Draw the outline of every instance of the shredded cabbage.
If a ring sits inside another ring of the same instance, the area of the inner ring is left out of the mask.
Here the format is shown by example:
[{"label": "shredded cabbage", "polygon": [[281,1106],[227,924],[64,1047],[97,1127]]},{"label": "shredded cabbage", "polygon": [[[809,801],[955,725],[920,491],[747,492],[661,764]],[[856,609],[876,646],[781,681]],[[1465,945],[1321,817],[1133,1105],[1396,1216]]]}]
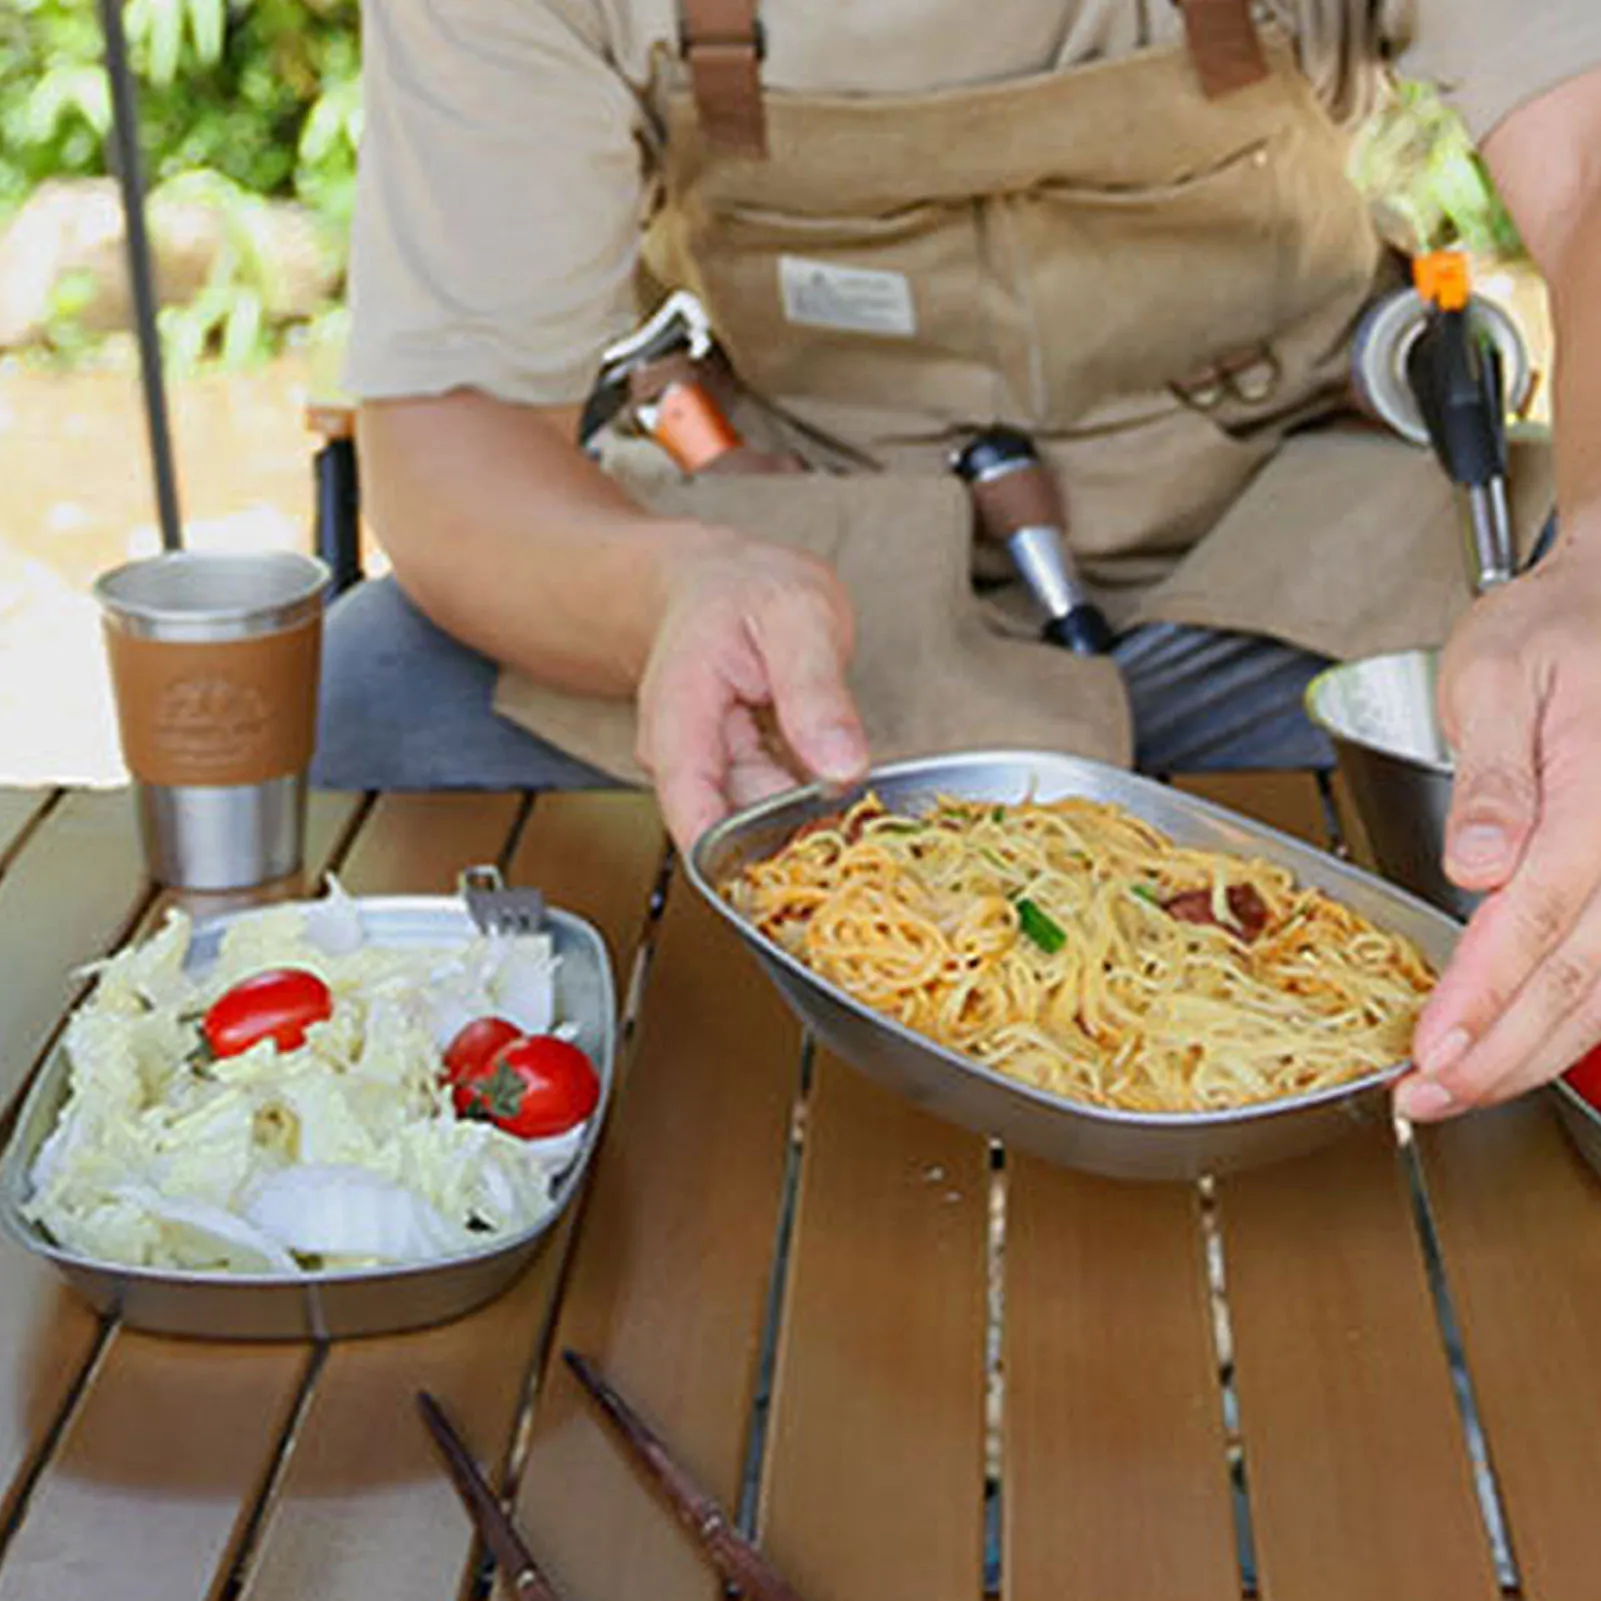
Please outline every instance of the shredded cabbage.
[{"label": "shredded cabbage", "polygon": [[[366,937],[358,904],[334,885],[313,905],[271,908],[228,926],[215,961],[196,973],[185,969],[193,926],[176,910],[154,937],[91,967],[96,990],[68,1024],[69,1094],[57,1124],[35,1158],[24,1212],[62,1246],[87,1256],[133,1266],[261,1274],[424,1261],[468,1251],[533,1226],[551,1210],[554,1183],[578,1154],[582,1128],[554,1140],[523,1141],[483,1121],[458,1118],[441,1077],[441,1050],[464,1021],[494,1011],[528,1032],[570,1032],[555,1021],[554,953],[549,935],[477,936],[449,948],[389,948]],[[290,1052],[267,1040],[232,1058],[209,1060],[199,1026],[206,1010],[231,984],[265,969],[287,966],[313,970],[333,991],[333,1013]]]}]

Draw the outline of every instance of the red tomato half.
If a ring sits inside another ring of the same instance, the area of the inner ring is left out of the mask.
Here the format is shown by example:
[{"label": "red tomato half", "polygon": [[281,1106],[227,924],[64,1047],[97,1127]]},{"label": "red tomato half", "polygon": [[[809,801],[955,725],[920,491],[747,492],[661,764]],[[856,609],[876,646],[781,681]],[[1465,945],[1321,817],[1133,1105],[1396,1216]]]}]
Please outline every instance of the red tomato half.
[{"label": "red tomato half", "polygon": [[1597,1046],[1562,1075],[1568,1085],[1593,1107],[1601,1111],[1601,1046]]},{"label": "red tomato half", "polygon": [[260,972],[233,985],[210,1006],[202,1022],[202,1033],[214,1057],[223,1058],[238,1055],[264,1039],[271,1038],[282,1052],[296,1049],[303,1045],[308,1027],[331,1016],[333,998],[326,984],[316,974],[300,969],[276,969]]},{"label": "red tomato half", "polygon": [[451,1040],[443,1056],[447,1081],[453,1084],[465,1078],[487,1071],[496,1055],[504,1046],[521,1037],[522,1031],[506,1019],[496,1016],[485,1016],[474,1019],[463,1026]]},{"label": "red tomato half", "polygon": [[597,1106],[600,1092],[599,1078],[588,1058],[575,1046],[553,1036],[521,1037],[503,1046],[483,1071],[456,1082],[453,1099],[458,1115],[486,1119],[507,1132],[525,1139],[557,1136],[583,1122]]}]

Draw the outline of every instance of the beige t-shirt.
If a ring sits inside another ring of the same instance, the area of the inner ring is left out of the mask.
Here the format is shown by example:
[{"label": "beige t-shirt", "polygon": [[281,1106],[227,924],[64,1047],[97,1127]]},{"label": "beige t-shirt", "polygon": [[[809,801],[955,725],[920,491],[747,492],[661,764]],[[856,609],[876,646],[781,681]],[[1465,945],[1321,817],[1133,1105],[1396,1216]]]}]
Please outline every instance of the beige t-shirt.
[{"label": "beige t-shirt", "polygon": [[[653,93],[674,66],[675,0],[371,0],[364,10],[365,124],[352,253],[353,330],[344,379],[358,398],[437,394],[462,386],[533,404],[575,404],[587,393],[604,347],[635,323],[634,272],[647,190],[646,140]],[[1173,0],[838,0],[767,0],[762,9],[769,45],[762,78],[767,89],[873,95],[986,83],[1121,55],[1182,37],[1182,18]],[[1271,7],[1296,34],[1305,70],[1327,106],[1344,115],[1358,97],[1363,65],[1385,53],[1407,74],[1438,82],[1480,138],[1518,104],[1601,63],[1601,0],[1276,0]]]}]

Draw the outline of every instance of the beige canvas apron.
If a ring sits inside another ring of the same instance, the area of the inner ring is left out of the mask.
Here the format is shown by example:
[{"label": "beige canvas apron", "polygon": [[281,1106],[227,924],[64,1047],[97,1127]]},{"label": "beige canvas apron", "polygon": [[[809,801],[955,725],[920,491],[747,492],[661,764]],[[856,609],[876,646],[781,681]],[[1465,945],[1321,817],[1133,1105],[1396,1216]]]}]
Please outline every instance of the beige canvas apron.
[{"label": "beige canvas apron", "polygon": [[[851,674],[877,758],[1003,743],[1037,744],[1124,762],[1131,751],[1126,704],[1114,667],[1038,644],[1024,609],[974,592],[975,555],[966,496],[945,468],[950,447],[997,420],[1028,428],[1056,470],[1069,504],[1072,549],[1117,623],[1166,620],[1261,632],[1335,656],[1439,642],[1467,599],[1456,512],[1434,459],[1352,420],[1330,424],[1345,402],[1350,328],[1388,269],[1361,198],[1344,175],[1345,143],[1297,69],[1289,40],[1264,33],[1255,81],[1208,95],[1204,65],[1182,46],[976,88],[874,98],[765,93],[757,138],[740,137],[738,115],[675,82],[660,97],[662,203],[645,245],[654,282],[696,291],[749,398],[738,418],[745,431],[845,474],[678,480],[657,456],[619,457],[615,469],[646,502],[805,548],[834,561],[858,608],[860,650]],[[636,778],[631,707],[561,694],[507,675],[496,698],[501,712],[606,770]],[[1545,464],[1519,462],[1513,476],[1521,523],[1532,524],[1550,502]]]}]

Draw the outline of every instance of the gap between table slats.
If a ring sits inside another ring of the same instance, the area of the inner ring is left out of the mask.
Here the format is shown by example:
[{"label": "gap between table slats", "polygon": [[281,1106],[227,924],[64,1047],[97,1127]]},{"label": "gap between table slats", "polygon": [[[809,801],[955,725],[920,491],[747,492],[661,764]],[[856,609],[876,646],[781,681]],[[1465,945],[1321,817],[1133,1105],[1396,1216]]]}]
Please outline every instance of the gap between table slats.
[{"label": "gap between table slats", "polygon": [[979,1595],[983,1558],[985,1273],[989,1175],[986,1141],[928,1115],[821,1051],[806,1116],[798,1201],[772,1403],[762,1523],[764,1545],[807,1601],[903,1601]]},{"label": "gap between table slats", "polygon": [[[474,1544],[472,1529],[415,1412],[416,1390],[432,1390],[492,1472],[508,1451],[525,1386],[543,1338],[563,1264],[570,1215],[546,1241],[532,1268],[500,1298],[465,1318],[431,1329],[389,1338],[332,1344],[241,1589],[249,1601],[352,1600],[403,1593],[446,1598],[458,1590]],[[623,988],[640,937],[665,844],[654,810],[645,797],[623,794],[570,794],[539,797],[506,867],[509,882],[538,884],[553,904],[587,917],[605,935]],[[495,830],[475,821],[472,833],[454,832],[434,846],[432,882],[404,887],[439,888],[470,860],[496,860]],[[394,869],[417,858],[391,845],[377,854]]]},{"label": "gap between table slats", "polygon": [[65,795],[60,789],[34,789],[0,788],[0,872],[4,871],[33,830],[37,828]]},{"label": "gap between table slats", "polygon": [[[305,1362],[305,1348],[227,1348],[134,1335],[111,1326],[88,1384],[79,1384],[83,1364],[66,1360],[101,1325],[45,1264],[17,1253],[3,1258],[4,1295],[0,1295],[0,1348],[18,1364],[3,1371],[24,1377],[29,1411],[57,1420],[50,1436],[54,1449],[48,1460],[32,1464],[36,1476],[16,1538],[0,1559],[0,1598],[53,1597],[96,1589],[125,1598],[205,1593],[238,1509],[238,1499],[250,1495],[288,1418]],[[360,796],[318,795],[309,807],[307,853],[314,874],[335,859],[362,804]],[[152,1566],[156,1587],[143,1589],[152,1570],[128,1564],[129,1538],[157,1557]],[[137,933],[151,933],[174,896],[162,893],[149,906]],[[300,890],[299,879],[269,886],[254,899],[284,898]],[[222,897],[184,897],[194,912],[219,907]],[[130,827],[123,848],[136,863],[139,849]],[[147,1483],[160,1487],[148,1500],[139,1494]],[[41,1351],[55,1370],[42,1373]],[[14,1319],[18,1338],[5,1338]]]},{"label": "gap between table slats", "polygon": [[1458,1308],[1468,1363],[1488,1440],[1488,1450],[1510,1521],[1513,1548],[1527,1601],[1562,1601],[1595,1595],[1600,1587],[1594,1488],[1601,1427],[1601,1376],[1594,1359],[1597,1327],[1601,1327],[1601,1183],[1573,1149],[1542,1093],[1515,1104],[1420,1132],[1419,1143],[1449,1284]]},{"label": "gap between table slats", "polygon": [[[1224,1179],[1218,1184],[1231,1325],[1255,1539],[1264,1592],[1275,1601],[1462,1601],[1499,1594],[1404,1179],[1388,1128],[1377,1123],[1304,1158]],[[1184,784],[1319,845],[1329,845],[1326,808],[1311,776],[1281,775],[1269,784],[1232,774],[1220,795],[1216,782]]]},{"label": "gap between table slats", "polygon": [[517,1516],[532,1546],[565,1594],[591,1601],[712,1601],[721,1589],[690,1539],[632,1471],[558,1359],[567,1345],[588,1354],[653,1424],[694,1474],[731,1509],[737,1506],[801,1050],[799,1029],[728,927],[677,873],[659,926],[632,1062],[597,1165],[536,1405],[516,1498]]}]

